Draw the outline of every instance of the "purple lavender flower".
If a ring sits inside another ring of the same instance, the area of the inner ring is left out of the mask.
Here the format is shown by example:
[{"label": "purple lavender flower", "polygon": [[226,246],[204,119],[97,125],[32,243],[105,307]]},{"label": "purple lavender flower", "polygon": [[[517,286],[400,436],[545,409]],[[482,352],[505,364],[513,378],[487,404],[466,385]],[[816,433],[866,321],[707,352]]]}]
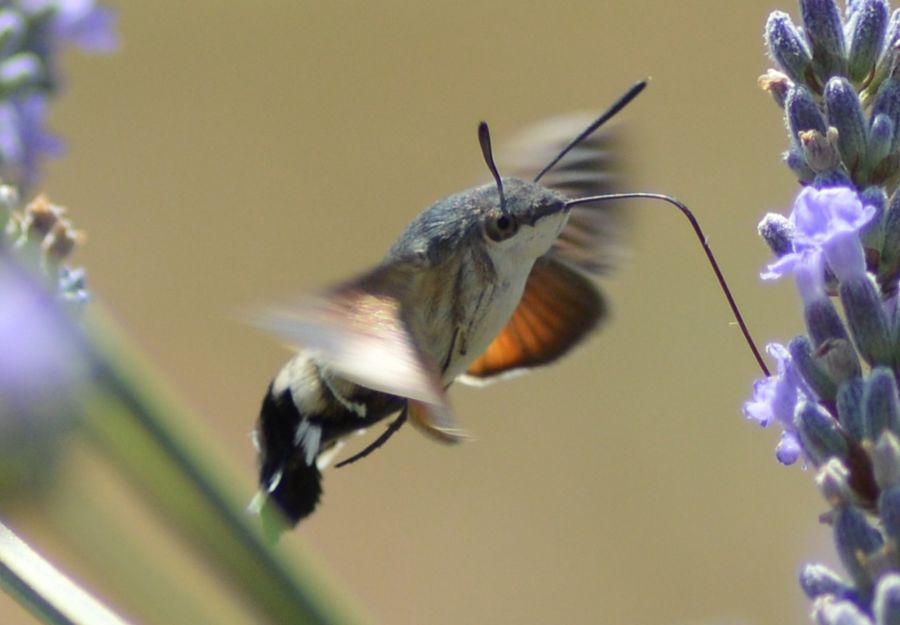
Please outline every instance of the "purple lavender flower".
[{"label": "purple lavender flower", "polygon": [[801,400],[812,400],[814,396],[798,372],[786,347],[775,342],[767,346],[767,353],[777,361],[777,375],[757,380],[754,384],[752,398],[744,404],[743,410],[746,417],[765,427],[776,421],[784,429],[775,455],[782,464],[789,465],[797,461],[802,451],[794,422],[795,409]]},{"label": "purple lavender flower", "polygon": [[775,279],[799,267],[817,266],[820,262],[819,256],[824,255],[831,270],[839,277],[850,274],[858,274],[865,271],[865,257],[858,235],[859,230],[871,220],[875,213],[874,207],[863,205],[855,191],[845,187],[818,189],[806,186],[796,198],[790,218],[793,229],[793,252],[784,255],[769,266],[767,271],[762,274],[763,279]]},{"label": "purple lavender flower", "polygon": [[[820,250],[808,249],[800,253],[794,253],[788,256],[794,256],[790,268],[793,272],[797,288],[803,302],[809,303],[826,297],[825,272],[825,259]],[[769,273],[761,275],[762,279],[770,279],[774,272],[770,269]]]},{"label": "purple lavender flower", "polygon": [[0,178],[25,190],[36,181],[40,162],[44,157],[58,155],[61,151],[62,143],[44,128],[47,105],[51,96],[58,90],[61,81],[58,60],[60,53],[68,46],[74,46],[88,52],[109,52],[118,45],[114,29],[114,14],[108,9],[98,6],[95,0],[15,0],[0,7]]}]

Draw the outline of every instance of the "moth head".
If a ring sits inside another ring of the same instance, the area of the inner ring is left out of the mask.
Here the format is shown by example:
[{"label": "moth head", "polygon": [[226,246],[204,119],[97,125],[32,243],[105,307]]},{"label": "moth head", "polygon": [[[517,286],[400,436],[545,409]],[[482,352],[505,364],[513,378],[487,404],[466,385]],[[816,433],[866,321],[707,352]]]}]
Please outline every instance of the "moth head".
[{"label": "moth head", "polygon": [[548,251],[564,225],[568,213],[565,197],[535,182],[530,182],[515,178],[502,179],[493,158],[489,128],[483,121],[478,128],[479,140],[485,162],[494,178],[494,189],[482,186],[483,196],[478,204],[480,216],[480,229],[489,253],[493,256],[500,254],[512,255],[518,260],[535,259]]},{"label": "moth head", "polygon": [[569,212],[564,196],[539,184],[512,178],[503,179],[504,196],[501,204],[498,187],[490,185],[484,188],[483,203],[479,212],[479,234],[490,254],[511,254],[524,260],[537,258],[547,252],[565,224]]}]

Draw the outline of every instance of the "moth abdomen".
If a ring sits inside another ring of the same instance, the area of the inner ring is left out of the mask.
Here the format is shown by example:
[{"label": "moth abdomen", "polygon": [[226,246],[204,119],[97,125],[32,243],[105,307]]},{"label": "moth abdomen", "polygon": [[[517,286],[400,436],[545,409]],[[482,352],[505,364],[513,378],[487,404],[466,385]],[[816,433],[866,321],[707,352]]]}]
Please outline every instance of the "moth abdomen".
[{"label": "moth abdomen", "polygon": [[273,390],[274,382],[270,386],[263,401],[256,433],[256,439],[259,457],[259,479],[262,490],[268,500],[276,504],[288,522],[293,525],[313,511],[322,493],[320,472],[313,454],[312,462],[308,462],[308,455],[301,442],[298,446],[296,432],[304,419],[292,398],[290,390],[284,390],[279,393]]},{"label": "moth abdomen", "polygon": [[345,435],[367,428],[403,408],[405,399],[364,388],[330,374],[307,354],[300,353],[283,368],[270,385],[263,400],[255,434],[258,453],[259,477],[264,506],[274,503],[292,527],[314,510],[322,494],[321,477],[322,459]]}]

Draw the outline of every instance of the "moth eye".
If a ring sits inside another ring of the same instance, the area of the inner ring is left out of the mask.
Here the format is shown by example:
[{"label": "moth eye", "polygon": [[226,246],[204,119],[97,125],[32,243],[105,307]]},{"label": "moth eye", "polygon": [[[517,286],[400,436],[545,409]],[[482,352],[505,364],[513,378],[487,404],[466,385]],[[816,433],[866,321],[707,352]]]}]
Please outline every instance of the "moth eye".
[{"label": "moth eye", "polygon": [[519,224],[515,217],[507,213],[501,213],[488,216],[485,222],[485,233],[491,240],[499,242],[507,239],[515,235],[518,230]]}]

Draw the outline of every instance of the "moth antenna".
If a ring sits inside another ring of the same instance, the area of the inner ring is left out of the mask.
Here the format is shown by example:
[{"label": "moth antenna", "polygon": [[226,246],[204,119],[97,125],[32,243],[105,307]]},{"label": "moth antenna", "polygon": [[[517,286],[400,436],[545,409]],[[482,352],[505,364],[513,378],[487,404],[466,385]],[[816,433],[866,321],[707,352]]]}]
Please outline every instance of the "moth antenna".
[{"label": "moth antenna", "polygon": [[407,419],[407,410],[405,407],[398,416],[391,422],[383,433],[365,448],[361,451],[346,459],[336,464],[334,468],[339,468],[355,462],[367,456],[383,445],[388,440],[397,432]]},{"label": "moth antenna", "polygon": [[567,154],[574,148],[598,129],[602,125],[613,117],[647,87],[648,81],[645,79],[636,83],[611,106],[567,145],[536,175],[533,181],[537,182],[556,165]]},{"label": "moth antenna", "polygon": [[479,141],[484,159],[496,183],[499,195],[501,212],[506,213],[506,202],[501,178],[493,158],[491,141],[489,128],[486,122],[482,121],[479,125],[478,130]]},{"label": "moth antenna", "polygon": [[764,375],[769,378],[770,372],[761,354],[737,305],[725,278],[708,243],[707,239],[698,221],[691,211],[680,201],[672,197],[661,194],[638,192],[631,192],[576,198],[565,203],[567,207],[588,203],[637,198],[661,200],[676,206],[689,221],[707,257],[709,263],[728,302],[737,323],[741,330],[745,340]]}]

